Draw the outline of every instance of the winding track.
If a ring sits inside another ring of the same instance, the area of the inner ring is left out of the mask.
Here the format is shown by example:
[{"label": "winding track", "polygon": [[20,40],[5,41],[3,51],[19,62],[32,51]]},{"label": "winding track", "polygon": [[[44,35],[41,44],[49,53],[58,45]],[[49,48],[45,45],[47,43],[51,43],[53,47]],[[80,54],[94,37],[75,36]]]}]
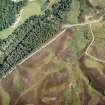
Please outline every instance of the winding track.
[{"label": "winding track", "polygon": [[[95,20],[82,23],[70,25],[64,25],[63,29],[64,27],[64,30],[56,36],[54,38],[44,45],[39,49],[28,57],[22,61],[19,65],[21,64],[30,58],[34,55],[41,51],[41,50],[45,48],[52,43],[63,34],[66,30],[68,28],[79,26],[89,25],[92,36],[92,40],[88,47],[87,48],[85,52],[86,55],[97,61],[101,62],[105,62],[105,61],[98,59],[93,56],[91,56],[88,52],[88,51],[94,43],[94,38],[95,40],[94,34],[92,28],[92,24],[98,23],[98,22],[102,21],[103,17],[102,15],[99,19]],[[28,93],[29,91],[36,87],[36,85],[33,85],[32,87],[22,93],[17,99],[15,103],[15,105],[17,104],[21,97]]]},{"label": "winding track", "polygon": [[95,36],[92,28],[92,24],[98,23],[98,22],[102,21],[104,16],[105,16],[105,14],[103,15],[99,18],[99,19],[91,21],[90,21],[83,23],[76,24],[69,26],[71,25],[67,25],[64,27],[68,28],[76,26],[80,26],[89,25],[92,37],[92,40],[87,48],[85,52],[85,54],[96,61],[100,62],[105,63],[105,60],[97,59],[99,58],[95,57],[88,53],[89,49],[91,48],[95,41]]},{"label": "winding track", "polygon": [[98,59],[93,56],[92,57],[89,53],[88,55],[88,51],[93,44],[94,42],[95,36],[94,38],[94,33],[93,33],[91,25],[99,22],[102,21],[103,17],[102,15],[99,19],[94,20],[82,23],[69,25],[65,25],[63,26],[64,30],[52,39],[47,43],[41,47],[35,52],[29,56],[20,63],[19,64],[19,65],[26,61],[27,60],[34,55],[39,52],[43,49],[45,48],[52,43],[63,34],[66,30],[68,28],[79,26],[89,25],[90,27],[90,28],[92,35],[92,40],[88,47],[87,48],[85,52],[85,54],[89,56],[95,60],[101,62],[105,62],[104,60],[102,60]]},{"label": "winding track", "polygon": [[85,52],[85,54],[96,61],[100,62],[105,63],[105,60],[97,59],[99,58],[95,57],[88,53],[89,49],[91,48],[95,41],[94,33],[92,28],[92,24],[89,25],[92,37],[92,41],[91,42],[87,48]]}]

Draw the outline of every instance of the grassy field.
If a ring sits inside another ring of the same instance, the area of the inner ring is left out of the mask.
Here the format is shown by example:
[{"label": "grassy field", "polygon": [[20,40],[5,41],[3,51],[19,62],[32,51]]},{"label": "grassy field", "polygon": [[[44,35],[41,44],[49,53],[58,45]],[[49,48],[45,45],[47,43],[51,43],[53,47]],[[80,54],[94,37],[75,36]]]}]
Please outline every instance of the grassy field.
[{"label": "grassy field", "polygon": [[[88,26],[79,26],[75,28],[77,29],[76,30],[74,34],[74,37],[70,43],[71,59],[70,57],[70,59],[74,64],[76,60],[77,62],[78,56],[82,53],[80,52],[84,51],[85,48],[87,44],[88,44],[90,39],[86,39],[86,34],[88,33],[89,35],[89,31],[87,27]],[[91,37],[90,36],[90,38],[91,38]]]},{"label": "grassy field", "polygon": [[72,23],[78,23],[78,19],[80,6],[80,1],[78,0],[73,0],[72,3],[71,9],[69,13],[68,12],[67,20]]}]

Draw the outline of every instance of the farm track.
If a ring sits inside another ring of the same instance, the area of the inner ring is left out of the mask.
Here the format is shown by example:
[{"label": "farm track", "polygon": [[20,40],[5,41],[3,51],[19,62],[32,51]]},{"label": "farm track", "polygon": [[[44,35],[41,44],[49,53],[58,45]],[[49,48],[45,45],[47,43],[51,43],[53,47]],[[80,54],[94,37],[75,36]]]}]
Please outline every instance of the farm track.
[{"label": "farm track", "polygon": [[92,37],[92,41],[91,42],[87,48],[85,52],[85,54],[96,61],[105,63],[105,60],[97,59],[99,58],[95,57],[88,53],[89,49],[91,48],[95,41],[94,33],[92,27],[91,23],[90,25],[89,25]]},{"label": "farm track", "polygon": [[[43,49],[45,48],[56,40],[64,34],[62,33],[66,33],[65,32],[68,28],[77,27],[75,26],[80,26],[89,25],[92,36],[92,40],[88,47],[87,48],[85,52],[85,54],[97,61],[104,62],[105,62],[105,61],[99,61],[101,60],[94,57],[89,54],[88,53],[89,48],[90,49],[94,42],[95,36],[94,38],[94,34],[92,28],[92,24],[94,24],[99,22],[103,19],[102,18],[101,16],[99,19],[91,21],[78,24],[68,25],[64,25],[63,29],[64,27],[64,30],[57,35],[47,43],[41,47],[35,52],[31,55],[22,61],[19,65],[23,63],[34,55],[38,53]],[[37,86],[38,85],[33,85],[32,87],[22,93],[17,99],[15,103],[15,105],[17,104],[21,97],[28,93],[28,92]]]},{"label": "farm track", "polygon": [[86,22],[82,23],[75,24],[69,25],[65,25],[63,26],[64,30],[60,33],[57,35],[47,43],[41,47],[35,52],[21,62],[19,65],[26,61],[27,60],[31,57],[39,52],[43,49],[45,48],[52,43],[58,38],[69,28],[80,26],[82,26],[89,25],[90,27],[91,32],[92,36],[92,40],[87,48],[85,52],[86,55],[97,61],[101,62],[105,62],[104,60],[101,60],[96,58],[88,53],[89,48],[90,49],[94,42],[95,36],[94,38],[94,33],[93,33],[91,25],[96,23],[100,23],[98,22],[102,21],[104,15],[102,16],[98,19]]}]

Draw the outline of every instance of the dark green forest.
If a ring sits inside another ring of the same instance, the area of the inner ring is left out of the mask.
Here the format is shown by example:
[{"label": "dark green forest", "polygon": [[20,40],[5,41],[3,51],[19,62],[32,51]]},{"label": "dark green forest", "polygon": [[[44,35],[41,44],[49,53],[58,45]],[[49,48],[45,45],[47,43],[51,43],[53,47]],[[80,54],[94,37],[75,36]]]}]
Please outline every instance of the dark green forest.
[{"label": "dark green forest", "polygon": [[19,13],[19,12],[24,5],[25,7],[25,5],[27,2],[27,0],[25,0],[15,3],[13,1],[9,0],[0,0],[0,31],[2,31],[2,30],[7,28],[11,25],[13,24],[11,23],[14,23],[16,19],[16,15],[20,14]]},{"label": "dark green forest", "polygon": [[36,16],[32,16],[28,19],[26,20],[24,24],[20,25],[14,32],[1,42],[2,43],[0,48],[1,50],[0,54],[1,62],[0,60],[1,65],[0,70],[0,77],[1,77],[7,73],[7,72],[15,67],[17,63],[21,62],[21,60],[30,54],[37,49],[43,44],[45,43],[53,37],[54,37],[54,35],[58,33],[61,29],[60,25],[61,25],[67,12],[69,8],[70,10],[71,0],[61,0],[61,1],[57,3],[52,6],[52,10],[47,9],[43,15]]}]

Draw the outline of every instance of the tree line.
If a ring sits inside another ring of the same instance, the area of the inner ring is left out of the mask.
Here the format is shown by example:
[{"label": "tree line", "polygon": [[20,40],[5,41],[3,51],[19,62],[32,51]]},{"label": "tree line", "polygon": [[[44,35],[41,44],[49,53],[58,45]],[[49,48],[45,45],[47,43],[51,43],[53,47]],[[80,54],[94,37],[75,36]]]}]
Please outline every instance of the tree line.
[{"label": "tree line", "polygon": [[25,6],[27,2],[27,0],[24,0],[17,2],[16,3],[11,0],[0,0],[0,31],[2,31],[2,30],[7,28],[11,25],[16,21],[16,15],[20,13],[19,12],[23,6]]},{"label": "tree line", "polygon": [[17,63],[18,63],[24,58],[30,54],[35,51],[44,43],[45,43],[53,37],[54,37],[54,35],[58,33],[61,29],[60,24],[61,26],[62,21],[64,20],[65,14],[70,8],[71,0],[61,0],[61,1],[56,4],[55,3],[52,7],[52,10],[47,9],[43,15],[36,16],[32,16],[28,19],[25,22],[25,23],[18,27],[9,37],[4,40],[1,46],[1,49],[2,53],[0,57],[3,57],[1,63],[2,61],[1,65],[2,65],[0,69],[0,73],[1,77],[3,77],[1,76],[7,72],[7,71],[11,70],[11,68],[15,67]]}]

